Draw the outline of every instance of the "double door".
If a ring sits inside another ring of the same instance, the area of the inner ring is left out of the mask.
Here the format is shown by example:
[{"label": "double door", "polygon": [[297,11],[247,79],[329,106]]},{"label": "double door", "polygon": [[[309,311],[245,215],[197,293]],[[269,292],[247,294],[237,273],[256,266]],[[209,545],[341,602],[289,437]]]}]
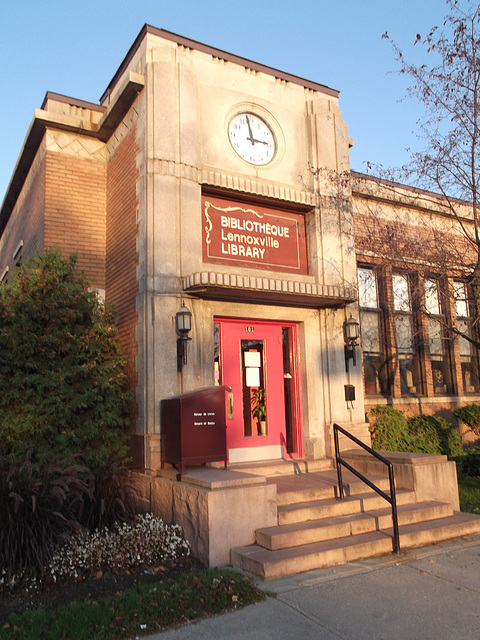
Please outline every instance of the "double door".
[{"label": "double door", "polygon": [[296,325],[287,323],[217,318],[215,322],[216,350],[216,365],[218,382],[231,387],[233,394],[233,408],[227,421],[227,445],[230,462],[279,458],[302,455],[300,396],[298,365],[298,338]]}]

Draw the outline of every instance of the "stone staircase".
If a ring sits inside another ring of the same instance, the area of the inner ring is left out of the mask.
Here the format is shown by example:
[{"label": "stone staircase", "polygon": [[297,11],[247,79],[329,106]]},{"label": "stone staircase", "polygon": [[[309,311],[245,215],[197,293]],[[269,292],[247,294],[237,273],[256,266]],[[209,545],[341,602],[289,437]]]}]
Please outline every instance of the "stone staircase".
[{"label": "stone staircase", "polygon": [[[333,468],[315,468],[310,464],[309,470],[296,468],[294,474],[276,475],[281,467],[270,466],[262,469],[268,483],[277,484],[277,496],[278,526],[256,530],[256,541],[253,545],[232,549],[231,554],[232,564],[263,579],[270,579],[374,556],[391,553],[393,545],[393,531],[391,507],[385,500],[349,472],[343,472],[347,497],[343,500],[337,499],[336,472]],[[480,517],[454,511],[449,504],[430,500],[417,503],[415,492],[396,489],[401,550],[424,545],[447,539],[480,532]],[[388,478],[368,476],[370,480],[388,494],[389,490]],[[258,468],[248,468],[248,472],[261,473]]]}]

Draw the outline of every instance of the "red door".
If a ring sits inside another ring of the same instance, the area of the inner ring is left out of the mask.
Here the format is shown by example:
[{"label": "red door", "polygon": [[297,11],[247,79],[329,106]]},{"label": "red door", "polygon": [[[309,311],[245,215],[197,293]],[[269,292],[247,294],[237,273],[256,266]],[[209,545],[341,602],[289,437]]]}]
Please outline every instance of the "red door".
[{"label": "red door", "polygon": [[[298,452],[298,446],[292,446],[293,438],[298,444],[298,437],[292,438],[292,414],[295,403],[290,396],[292,375],[290,371],[290,355],[292,350],[286,342],[286,327],[280,323],[271,323],[252,320],[240,320],[220,319],[215,321],[219,329],[220,337],[219,363],[221,383],[232,388],[234,401],[233,417],[227,421],[227,446],[232,457],[233,450],[261,447],[266,452],[265,457],[282,457],[287,453]],[[263,455],[259,455],[251,459],[261,459]]]}]

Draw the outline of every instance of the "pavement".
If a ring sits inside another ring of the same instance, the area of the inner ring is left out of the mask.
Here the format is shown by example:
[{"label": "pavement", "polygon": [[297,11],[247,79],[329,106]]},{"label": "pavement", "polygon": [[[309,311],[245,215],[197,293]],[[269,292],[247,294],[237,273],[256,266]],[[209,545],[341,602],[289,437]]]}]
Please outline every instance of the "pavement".
[{"label": "pavement", "polygon": [[435,545],[334,567],[258,583],[259,587],[277,595],[264,602],[184,626],[178,629],[149,636],[146,640],[291,640],[449,640],[480,640],[480,536],[469,536]]}]

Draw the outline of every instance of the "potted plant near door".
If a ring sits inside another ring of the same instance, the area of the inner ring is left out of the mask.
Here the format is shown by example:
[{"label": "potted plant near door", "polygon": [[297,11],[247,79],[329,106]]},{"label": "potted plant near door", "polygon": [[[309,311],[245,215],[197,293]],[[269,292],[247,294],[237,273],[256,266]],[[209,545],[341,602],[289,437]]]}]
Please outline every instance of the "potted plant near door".
[{"label": "potted plant near door", "polygon": [[266,435],[266,414],[265,393],[265,389],[260,388],[253,391],[252,400],[252,413],[253,417],[257,419],[258,423],[259,431],[259,435]]}]

